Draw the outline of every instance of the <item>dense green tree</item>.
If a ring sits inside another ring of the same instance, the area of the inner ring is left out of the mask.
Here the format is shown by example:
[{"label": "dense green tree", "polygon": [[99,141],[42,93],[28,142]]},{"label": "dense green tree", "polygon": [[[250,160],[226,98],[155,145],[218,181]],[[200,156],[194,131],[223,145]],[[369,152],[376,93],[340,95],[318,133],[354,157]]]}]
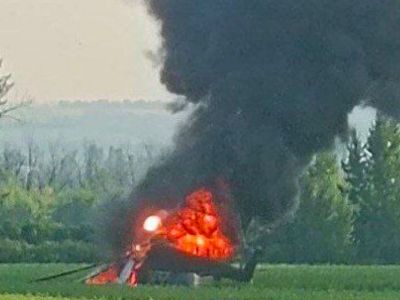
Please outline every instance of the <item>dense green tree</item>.
[{"label": "dense green tree", "polygon": [[[348,154],[347,158],[342,161],[342,167],[345,179],[347,183],[346,188],[348,199],[353,208],[353,240],[356,244],[357,236],[358,238],[364,229],[359,221],[364,217],[360,214],[364,212],[364,199],[369,196],[368,175],[367,169],[368,163],[368,157],[366,149],[367,146],[362,143],[354,129],[351,133],[349,142],[347,146]],[[356,254],[354,247],[353,248],[352,255]]]},{"label": "dense green tree", "polygon": [[30,243],[37,243],[42,241],[49,237],[49,232],[52,226],[52,222],[50,218],[50,210],[55,200],[54,195],[51,190],[47,189],[41,190],[28,190],[13,177],[4,178],[4,173],[2,179],[7,181],[1,183],[0,190],[0,237],[18,240],[24,240]]},{"label": "dense green tree", "polygon": [[323,153],[316,156],[314,163],[309,168],[301,179],[300,183],[302,192],[301,192],[299,208],[293,221],[275,232],[272,238],[274,240],[269,258],[276,261],[303,263],[311,263],[342,262],[345,260],[351,245],[352,219],[352,210],[343,191],[344,182],[335,155],[328,153]]},{"label": "dense green tree", "polygon": [[55,236],[56,241],[65,239],[86,241],[90,241],[93,230],[93,223],[91,225],[93,209],[95,205],[97,195],[91,190],[81,188],[79,189],[67,189],[57,195],[56,202],[53,208],[52,215],[52,219],[59,224],[62,224],[62,228],[56,231]]},{"label": "dense green tree", "polygon": [[347,188],[348,198],[351,204],[353,204],[355,209],[355,213],[357,213],[362,202],[368,191],[367,168],[368,158],[366,150],[366,145],[363,145],[360,139],[359,139],[355,130],[352,130],[350,139],[347,147],[348,153],[347,159],[342,162],[342,168],[345,174],[345,179],[347,183]]},{"label": "dense green tree", "polygon": [[357,248],[357,255],[356,259],[360,261],[383,263],[400,262],[400,185],[398,184],[400,180],[400,134],[398,124],[379,115],[368,137],[366,149],[366,161],[363,163],[365,176],[362,191],[361,189],[355,197],[358,199],[356,203],[358,212],[355,221],[355,227],[354,236]]}]

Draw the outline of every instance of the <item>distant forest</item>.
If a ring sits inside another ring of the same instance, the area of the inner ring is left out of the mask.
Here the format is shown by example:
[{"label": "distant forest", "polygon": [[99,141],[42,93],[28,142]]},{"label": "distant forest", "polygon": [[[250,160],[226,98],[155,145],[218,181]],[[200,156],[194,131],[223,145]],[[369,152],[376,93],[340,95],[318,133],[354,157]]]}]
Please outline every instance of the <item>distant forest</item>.
[{"label": "distant forest", "polygon": [[34,143],[38,145],[60,144],[69,148],[79,148],[83,143],[92,142],[105,147],[120,145],[140,146],[144,144],[151,145],[158,148],[170,145],[175,129],[186,117],[186,113],[174,114],[167,110],[165,103],[159,102],[133,101],[126,100],[121,102],[109,102],[105,100],[92,102],[77,101],[73,102],[61,102],[54,104],[34,104],[21,108],[13,113],[13,118],[6,118],[0,119],[0,148],[8,146],[19,146],[24,147],[28,143]]}]

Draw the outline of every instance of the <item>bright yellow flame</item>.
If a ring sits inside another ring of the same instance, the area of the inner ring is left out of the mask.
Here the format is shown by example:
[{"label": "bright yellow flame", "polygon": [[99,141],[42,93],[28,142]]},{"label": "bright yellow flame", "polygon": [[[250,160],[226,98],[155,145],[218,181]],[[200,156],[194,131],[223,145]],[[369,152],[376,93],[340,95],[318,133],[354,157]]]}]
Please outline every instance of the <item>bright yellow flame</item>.
[{"label": "bright yellow flame", "polygon": [[205,239],[201,236],[197,236],[196,241],[197,246],[202,247],[206,246],[205,245]]},{"label": "bright yellow flame", "polygon": [[153,232],[160,228],[161,224],[161,218],[158,216],[149,216],[145,221],[143,225],[144,230],[148,232]]}]

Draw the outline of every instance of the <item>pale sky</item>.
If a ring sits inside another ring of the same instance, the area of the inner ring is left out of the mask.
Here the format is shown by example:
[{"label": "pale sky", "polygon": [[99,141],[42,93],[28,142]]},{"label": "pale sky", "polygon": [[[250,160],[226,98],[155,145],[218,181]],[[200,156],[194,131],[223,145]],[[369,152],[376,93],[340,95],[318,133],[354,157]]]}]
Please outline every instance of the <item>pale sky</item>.
[{"label": "pale sky", "polygon": [[124,99],[167,100],[172,98],[159,82],[158,70],[146,56],[146,51],[156,51],[159,44],[157,24],[148,16],[144,7],[135,1],[123,0],[0,0],[0,56],[4,61],[1,73],[8,72],[12,73],[16,92],[20,95],[29,95],[36,102],[52,102],[60,100],[95,100],[99,99],[120,100]]}]

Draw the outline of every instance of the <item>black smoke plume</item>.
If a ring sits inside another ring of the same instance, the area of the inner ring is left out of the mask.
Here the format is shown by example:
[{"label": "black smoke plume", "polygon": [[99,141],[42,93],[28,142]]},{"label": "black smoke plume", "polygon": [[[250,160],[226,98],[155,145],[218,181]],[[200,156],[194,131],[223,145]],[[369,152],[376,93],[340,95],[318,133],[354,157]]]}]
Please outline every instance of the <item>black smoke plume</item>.
[{"label": "black smoke plume", "polygon": [[348,132],[347,116],[356,105],[363,104],[372,106],[395,117],[400,116],[400,34],[400,1],[395,0],[195,0],[147,0],[149,13],[160,23],[163,55],[162,81],[171,92],[185,97],[187,102],[199,105],[188,122],[177,134],[174,151],[152,168],[134,194],[132,202],[143,200],[148,205],[172,206],[168,199],[177,199],[194,188],[206,185],[221,179],[228,184],[242,221],[246,225],[253,216],[260,216],[266,221],[275,221],[296,204],[297,178],[316,152],[332,147],[336,137],[345,138]]}]

